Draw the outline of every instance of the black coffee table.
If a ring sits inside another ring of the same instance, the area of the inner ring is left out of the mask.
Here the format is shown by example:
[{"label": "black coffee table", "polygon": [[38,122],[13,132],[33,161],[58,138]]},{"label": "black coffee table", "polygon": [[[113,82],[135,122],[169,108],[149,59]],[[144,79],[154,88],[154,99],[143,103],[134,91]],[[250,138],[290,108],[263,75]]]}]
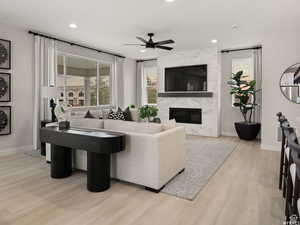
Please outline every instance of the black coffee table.
[{"label": "black coffee table", "polygon": [[72,172],[72,149],[78,149],[87,151],[87,189],[92,192],[100,192],[109,189],[110,185],[110,154],[116,153],[125,150],[125,134],[117,132],[113,132],[104,130],[99,130],[76,128],[71,128],[67,130],[59,130],[57,126],[51,126],[51,127],[40,128],[40,136],[41,142],[50,143],[51,145],[51,178],[65,178],[71,176]]}]

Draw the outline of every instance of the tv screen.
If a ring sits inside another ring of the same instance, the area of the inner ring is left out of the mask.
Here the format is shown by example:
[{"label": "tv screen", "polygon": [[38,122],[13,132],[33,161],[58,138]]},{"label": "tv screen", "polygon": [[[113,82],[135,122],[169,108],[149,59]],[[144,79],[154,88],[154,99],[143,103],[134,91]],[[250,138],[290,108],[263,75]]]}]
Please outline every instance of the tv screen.
[{"label": "tv screen", "polygon": [[207,91],[207,65],[195,65],[191,66],[177,67],[169,68],[165,68],[165,91],[168,92],[175,92],[202,91]]}]

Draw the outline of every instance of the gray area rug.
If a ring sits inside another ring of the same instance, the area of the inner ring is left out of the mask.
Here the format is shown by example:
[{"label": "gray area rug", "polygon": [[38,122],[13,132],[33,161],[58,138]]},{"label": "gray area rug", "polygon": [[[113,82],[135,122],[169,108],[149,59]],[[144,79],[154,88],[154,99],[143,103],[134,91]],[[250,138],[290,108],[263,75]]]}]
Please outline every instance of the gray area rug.
[{"label": "gray area rug", "polygon": [[186,163],[186,168],[184,172],[178,175],[170,181],[162,191],[164,193],[172,195],[189,200],[194,200],[199,192],[202,190],[209,180],[217,171],[223,164],[229,155],[233,152],[237,145],[237,143],[233,141],[221,139],[199,138],[194,138],[188,137],[186,141],[187,156]]}]

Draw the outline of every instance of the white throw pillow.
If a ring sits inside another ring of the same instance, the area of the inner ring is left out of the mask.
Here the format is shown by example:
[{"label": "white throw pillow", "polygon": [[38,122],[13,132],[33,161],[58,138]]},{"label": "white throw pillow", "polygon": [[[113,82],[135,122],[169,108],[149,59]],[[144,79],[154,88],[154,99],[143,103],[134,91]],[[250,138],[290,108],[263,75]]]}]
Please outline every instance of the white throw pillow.
[{"label": "white throw pillow", "polygon": [[132,121],[139,122],[140,121],[139,114],[139,110],[136,108],[130,108],[130,110]]},{"label": "white throw pillow", "polygon": [[102,118],[104,119],[108,119],[108,114],[109,116],[110,109],[102,109]]},{"label": "white throw pillow", "polygon": [[176,127],[176,121],[177,120],[173,119],[166,122],[163,122],[162,125],[162,129],[165,130],[171,129]]}]

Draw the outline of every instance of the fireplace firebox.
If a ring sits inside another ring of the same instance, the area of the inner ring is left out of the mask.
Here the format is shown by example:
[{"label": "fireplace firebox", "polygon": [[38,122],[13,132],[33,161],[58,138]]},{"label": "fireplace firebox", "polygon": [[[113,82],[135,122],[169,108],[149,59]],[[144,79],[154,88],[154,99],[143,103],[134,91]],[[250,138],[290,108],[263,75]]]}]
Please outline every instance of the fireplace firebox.
[{"label": "fireplace firebox", "polygon": [[177,123],[185,123],[198,124],[202,124],[202,109],[196,108],[169,108],[169,119],[175,119]]}]

